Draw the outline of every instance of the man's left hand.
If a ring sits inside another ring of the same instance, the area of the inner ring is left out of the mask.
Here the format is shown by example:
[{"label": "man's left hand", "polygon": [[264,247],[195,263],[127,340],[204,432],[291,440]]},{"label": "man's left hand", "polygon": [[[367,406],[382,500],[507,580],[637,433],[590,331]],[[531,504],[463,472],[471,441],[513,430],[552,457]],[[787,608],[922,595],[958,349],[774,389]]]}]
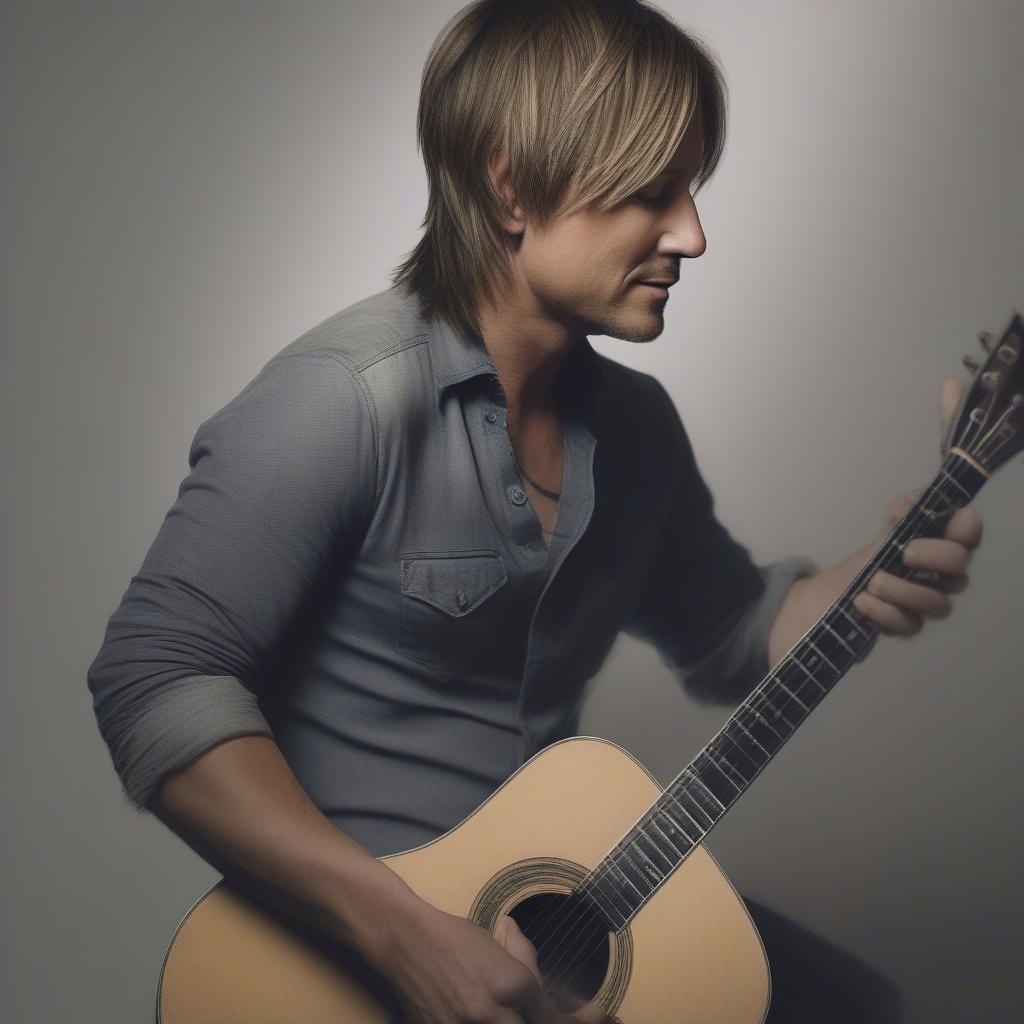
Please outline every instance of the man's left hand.
[{"label": "man's left hand", "polygon": [[[916,537],[903,548],[903,557],[906,564],[923,573],[930,571],[938,575],[932,580],[904,579],[883,570],[876,571],[865,586],[853,599],[854,608],[878,626],[882,634],[909,636],[921,631],[925,619],[943,619],[951,613],[952,605],[949,595],[962,592],[968,584],[967,567],[973,552],[980,545],[983,526],[981,518],[971,506],[957,509],[948,522],[944,536],[940,538]],[[886,508],[886,522],[872,546],[875,551],[924,490],[920,489],[901,494]],[[964,384],[956,378],[949,378],[943,384],[940,396],[940,419],[944,430],[963,395]]]}]

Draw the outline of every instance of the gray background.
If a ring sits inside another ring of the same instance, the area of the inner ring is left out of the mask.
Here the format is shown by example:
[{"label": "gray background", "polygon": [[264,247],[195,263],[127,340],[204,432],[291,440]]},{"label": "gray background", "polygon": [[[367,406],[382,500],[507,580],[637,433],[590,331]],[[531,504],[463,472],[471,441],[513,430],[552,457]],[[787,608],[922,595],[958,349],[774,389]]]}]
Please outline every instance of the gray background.
[{"label": "gray background", "polygon": [[[157,821],[124,805],[93,719],[85,676],[108,620],[174,499],[196,426],[238,392],[274,352],[333,312],[387,285],[387,273],[416,240],[427,189],[413,134],[420,73],[429,45],[457,4],[449,2],[5,4],[3,109],[4,573],[2,760],[6,809],[1,1017],[15,1021],[147,1022],[166,943],[185,910],[219,876]],[[1024,7],[1008,2],[671,3],[662,6],[721,54],[731,88],[731,133],[722,167],[699,202],[710,247],[702,260],[688,263],[667,307],[665,334],[644,347],[601,336],[597,349],[662,378],[681,410],[724,522],[761,562],[799,551],[829,566],[870,540],[896,494],[928,483],[938,468],[938,389],[983,328],[997,334],[1024,301],[1021,186]],[[953,615],[908,641],[883,637],[714,833],[708,844],[741,891],[856,955],[900,986],[910,1022],[987,1021],[1016,1016],[1021,933],[1021,696],[1024,469],[1017,458],[975,500],[987,531]],[[728,709],[695,707],[649,649],[621,637],[589,700],[582,731],[615,739],[667,783],[723,721]]]}]

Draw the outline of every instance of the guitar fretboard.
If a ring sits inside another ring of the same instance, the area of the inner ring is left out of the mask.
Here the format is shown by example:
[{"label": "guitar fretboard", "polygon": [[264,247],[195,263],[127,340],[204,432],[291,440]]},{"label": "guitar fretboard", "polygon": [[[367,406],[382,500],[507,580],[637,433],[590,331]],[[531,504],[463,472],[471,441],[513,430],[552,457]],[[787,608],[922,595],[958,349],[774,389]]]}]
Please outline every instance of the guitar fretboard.
[{"label": "guitar fretboard", "polygon": [[608,854],[581,882],[575,891],[595,907],[614,931],[625,926],[728,810],[845,673],[869,653],[880,631],[853,607],[852,599],[879,568],[905,578],[915,572],[902,561],[902,548],[915,537],[943,535],[949,518],[972,499],[988,477],[968,460],[952,450],[934,480],[897,524],[872,558],[835,601],[743,701],[722,728],[670,784]]}]

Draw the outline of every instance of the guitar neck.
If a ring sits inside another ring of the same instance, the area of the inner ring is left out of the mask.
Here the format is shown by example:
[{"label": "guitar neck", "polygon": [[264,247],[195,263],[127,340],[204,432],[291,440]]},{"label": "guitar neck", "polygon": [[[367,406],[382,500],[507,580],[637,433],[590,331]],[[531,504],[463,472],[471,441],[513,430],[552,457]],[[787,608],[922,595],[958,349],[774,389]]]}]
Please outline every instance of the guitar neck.
[{"label": "guitar neck", "polygon": [[719,731],[665,789],[659,798],[580,884],[577,893],[598,908],[611,928],[619,930],[641,909],[684,858],[705,837],[848,670],[868,656],[879,630],[856,611],[851,601],[878,569],[905,578],[915,572],[902,561],[902,548],[915,537],[941,536],[955,511],[969,503],[990,475],[962,449],[951,449],[937,475],[843,592],[743,701]]}]

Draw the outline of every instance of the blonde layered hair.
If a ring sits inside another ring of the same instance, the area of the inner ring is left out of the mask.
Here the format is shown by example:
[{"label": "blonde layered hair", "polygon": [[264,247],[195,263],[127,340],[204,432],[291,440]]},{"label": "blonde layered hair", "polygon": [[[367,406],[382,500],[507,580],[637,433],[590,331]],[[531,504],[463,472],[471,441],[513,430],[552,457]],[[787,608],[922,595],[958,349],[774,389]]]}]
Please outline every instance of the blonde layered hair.
[{"label": "blonde layered hair", "polygon": [[651,182],[669,163],[697,110],[702,124],[703,153],[693,186],[698,190],[714,172],[725,142],[726,98],[725,77],[709,49],[644,0],[475,0],[447,21],[430,50],[423,70],[417,120],[417,144],[425,163],[430,194],[422,239],[392,274],[392,284],[418,295],[426,318],[444,318],[463,339],[478,333],[477,310],[482,296],[493,302],[496,287],[512,281],[510,242],[500,220],[506,204],[494,188],[487,168],[496,148],[508,155],[508,184],[527,217],[542,226],[593,204],[602,212]]}]

